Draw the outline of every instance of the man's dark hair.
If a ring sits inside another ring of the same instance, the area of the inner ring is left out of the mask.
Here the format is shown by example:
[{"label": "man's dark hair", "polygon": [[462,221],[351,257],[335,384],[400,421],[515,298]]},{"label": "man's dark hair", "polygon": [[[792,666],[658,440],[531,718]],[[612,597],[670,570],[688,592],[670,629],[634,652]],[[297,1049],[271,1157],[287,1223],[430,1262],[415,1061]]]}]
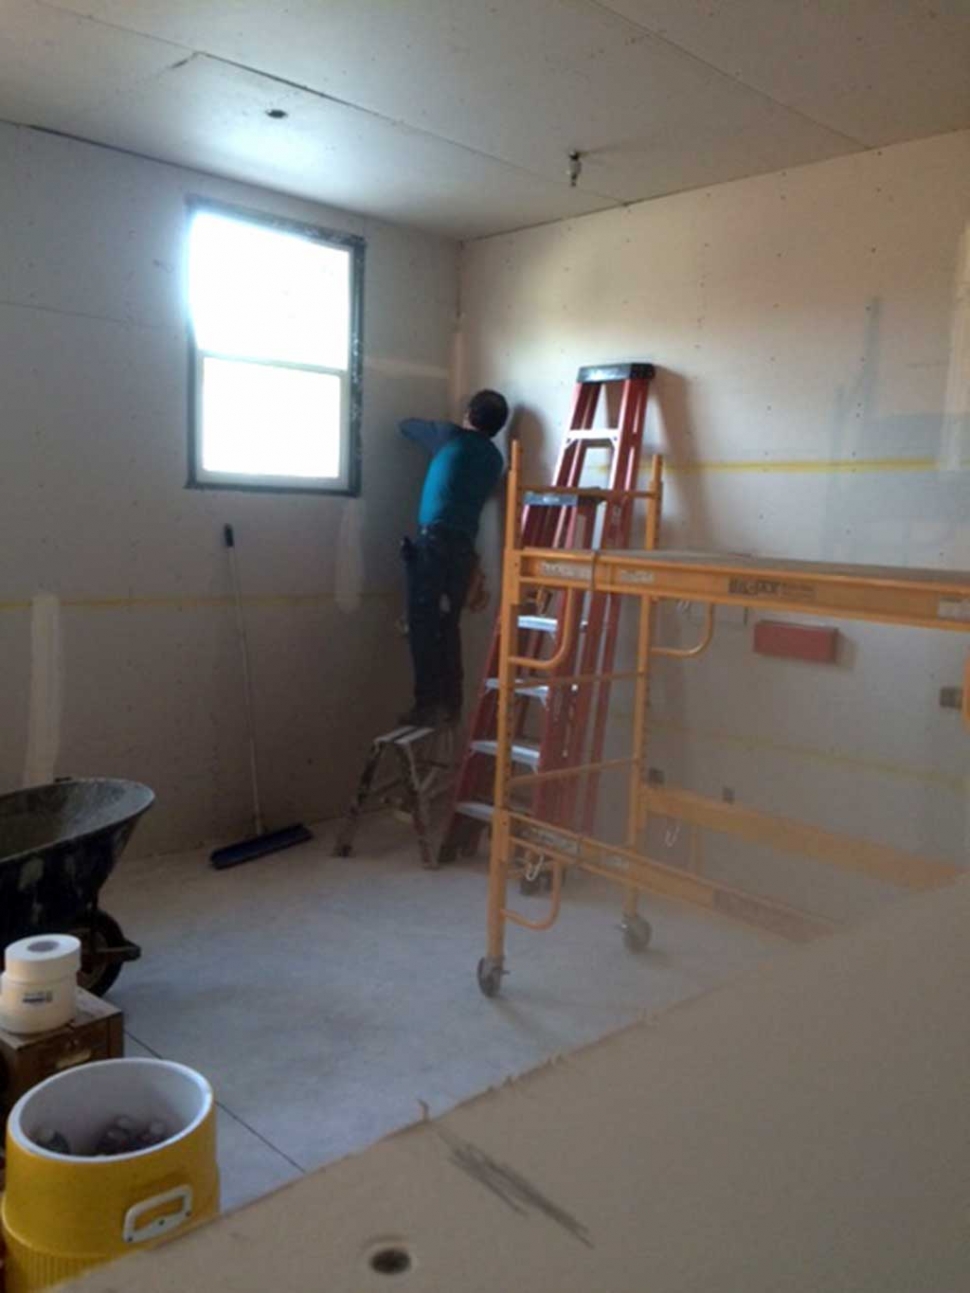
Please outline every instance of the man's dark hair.
[{"label": "man's dark hair", "polygon": [[474,429],[490,437],[494,437],[504,426],[509,414],[508,403],[501,393],[490,389],[483,389],[475,394],[469,401],[467,408],[467,420]]}]

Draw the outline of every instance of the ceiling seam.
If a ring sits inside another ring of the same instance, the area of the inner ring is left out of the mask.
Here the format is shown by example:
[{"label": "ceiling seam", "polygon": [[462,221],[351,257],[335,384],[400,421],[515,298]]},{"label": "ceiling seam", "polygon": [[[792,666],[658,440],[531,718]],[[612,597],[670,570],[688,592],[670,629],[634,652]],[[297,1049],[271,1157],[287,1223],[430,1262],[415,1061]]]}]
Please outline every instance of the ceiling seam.
[{"label": "ceiling seam", "polygon": [[[463,245],[551,227],[555,225],[590,220],[607,213],[620,210],[631,211],[641,206],[680,198],[687,194],[708,191],[732,185],[767,179],[807,168],[831,165],[868,152],[876,152],[886,145],[865,146],[861,145],[855,154],[840,154],[767,170],[759,170],[730,178],[708,183],[692,183],[679,188],[650,196],[615,200],[613,205],[599,210],[543,219],[498,232],[470,235],[459,240]],[[898,141],[893,147],[912,141]],[[960,133],[965,128],[951,133]]]},{"label": "ceiling seam", "polygon": [[586,217],[631,205],[620,199],[606,198],[610,205],[591,212],[585,212],[563,217],[553,217],[509,230],[485,234],[447,232],[403,219],[343,206],[330,200],[267,185],[251,178],[243,178],[183,161],[179,161],[129,147],[110,143],[69,131],[0,116],[0,126],[23,130],[96,148],[222,183],[258,190],[310,206],[345,214],[367,226],[373,222],[411,231],[448,242],[460,247],[468,242]]},{"label": "ceiling seam", "polygon": [[733,84],[741,86],[747,91],[819,128],[839,137],[861,151],[879,146],[859,139],[812,116],[803,110],[786,103],[738,76],[733,75],[682,45],[612,7],[607,0],[569,0],[569,2],[582,4],[603,14],[607,14],[637,32],[644,34]]},{"label": "ceiling seam", "polygon": [[175,41],[117,23],[113,23],[89,14],[81,14],[69,7],[58,3],[54,0],[34,0],[35,4],[85,23],[107,28],[127,35],[136,37],[188,53],[193,53],[192,48]]},{"label": "ceiling seam", "polygon": [[0,309],[20,309],[72,318],[80,318],[127,328],[135,328],[148,331],[163,332],[170,331],[167,325],[151,323],[128,317],[120,318],[109,315],[102,315],[84,311],[73,310],[39,303],[9,299],[0,299]]},{"label": "ceiling seam", "polygon": [[[552,177],[505,158],[422,127],[308,85],[202,49],[196,49],[139,29],[78,12],[53,0],[34,0],[41,6],[95,25],[162,44],[189,56],[172,66],[177,67],[198,58],[205,58],[363,114],[389,125],[450,146],[556,188],[564,188]],[[718,67],[683,46],[613,8],[606,0],[562,0],[587,7],[667,47],[711,72],[782,110],[790,113],[844,141],[857,151],[867,151],[876,147],[834,128]],[[540,220],[494,234],[438,235],[463,243],[546,226],[635,205],[661,197],[669,197],[711,185],[694,185],[649,197],[608,194],[580,185],[579,190],[583,195],[607,204],[596,211],[575,213]],[[9,122],[101,147],[205,175],[228,179],[233,178],[182,162],[175,162],[133,149],[104,143],[96,139],[22,122]],[[325,200],[290,194],[305,201],[326,204]],[[755,175],[774,173],[758,171]]]},{"label": "ceiling seam", "polygon": [[[91,15],[79,15],[72,9],[59,4],[54,0],[34,0],[42,6],[96,25],[164,44],[188,54],[234,68],[353,110],[385,123],[452,146],[558,188],[566,187],[549,176],[484,150],[421,126],[414,125],[404,119],[391,117],[377,110],[331,94],[317,88],[214,53],[157,37],[140,29],[106,21]],[[580,192],[592,198],[620,205],[628,200],[615,194],[606,194],[581,185]]]},{"label": "ceiling seam", "polygon": [[392,220],[387,217],[339,206],[333,202],[284,189],[272,188],[256,180],[244,179],[218,171],[208,170],[198,165],[168,158],[122,145],[110,143],[69,131],[8,118],[0,118],[0,126],[25,130],[99,149],[218,182],[258,190],[310,206],[341,212],[365,223],[374,221],[409,229],[456,243],[461,241],[460,236],[435,232],[406,222]]},{"label": "ceiling seam", "polygon": [[[310,85],[289,79],[247,64],[202,51],[198,51],[198,56],[245,72],[363,114],[381,122],[448,145],[559,188],[565,188],[566,184],[557,181],[546,175],[477,147],[438,133],[426,127],[416,126],[401,118],[396,118],[376,110],[318,89]],[[623,198],[584,187],[579,191],[590,197],[610,202],[624,202]]]}]

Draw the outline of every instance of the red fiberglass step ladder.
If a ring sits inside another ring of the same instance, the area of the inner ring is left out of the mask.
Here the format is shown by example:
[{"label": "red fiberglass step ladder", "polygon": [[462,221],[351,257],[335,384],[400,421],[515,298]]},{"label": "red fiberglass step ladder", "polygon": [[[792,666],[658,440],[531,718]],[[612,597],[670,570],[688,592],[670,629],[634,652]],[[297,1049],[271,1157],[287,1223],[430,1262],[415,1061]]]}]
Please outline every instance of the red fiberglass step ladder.
[{"label": "red fiberglass step ladder", "polygon": [[[636,491],[646,409],[654,367],[648,362],[581,368],[578,373],[571,421],[563,441],[552,487],[525,494],[522,529],[524,546],[571,548],[628,547],[633,516],[632,500],[611,498],[610,491]],[[519,656],[538,655],[542,638],[550,639],[555,666],[547,672],[550,683],[531,678],[518,689],[513,760],[530,771],[546,771],[583,761],[600,761],[609,708],[609,684],[554,685],[555,680],[612,672],[622,599],[607,593],[590,593],[570,604],[565,594],[548,590],[519,615]],[[443,864],[474,853],[491,817],[497,729],[497,687],[499,627],[496,623],[484,678],[455,787],[453,803],[437,858]],[[545,821],[564,825],[581,813],[582,829],[589,830],[595,815],[598,786],[595,774],[589,774],[581,795],[565,780],[540,781],[533,791],[532,810]],[[606,490],[581,486],[588,450],[608,449],[610,457]],[[593,427],[602,392],[607,387],[607,415],[618,406],[619,414],[615,428]],[[563,615],[577,616],[579,632],[566,632]],[[571,645],[563,652],[562,639]]]}]

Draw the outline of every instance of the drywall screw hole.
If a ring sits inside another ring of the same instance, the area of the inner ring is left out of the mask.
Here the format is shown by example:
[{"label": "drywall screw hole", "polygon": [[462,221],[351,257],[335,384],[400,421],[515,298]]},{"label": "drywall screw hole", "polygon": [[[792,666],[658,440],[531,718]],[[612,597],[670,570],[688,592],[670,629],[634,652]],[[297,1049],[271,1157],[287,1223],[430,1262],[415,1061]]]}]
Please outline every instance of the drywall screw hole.
[{"label": "drywall screw hole", "polygon": [[403,1247],[396,1245],[379,1248],[371,1254],[369,1261],[371,1268],[378,1273],[389,1275],[396,1275],[404,1273],[411,1269],[412,1261],[409,1252]]}]

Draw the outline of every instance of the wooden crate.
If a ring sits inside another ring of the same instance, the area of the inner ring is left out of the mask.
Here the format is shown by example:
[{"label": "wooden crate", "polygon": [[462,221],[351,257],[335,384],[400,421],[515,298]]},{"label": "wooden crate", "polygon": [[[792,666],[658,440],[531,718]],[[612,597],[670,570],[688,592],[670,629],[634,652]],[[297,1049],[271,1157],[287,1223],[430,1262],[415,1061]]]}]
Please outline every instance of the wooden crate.
[{"label": "wooden crate", "polygon": [[123,1014],[121,1010],[79,988],[76,1015],[71,1023],[52,1031],[30,1035],[19,1035],[0,1029],[0,1128],[4,1124],[10,1109],[23,1094],[45,1079],[68,1068],[96,1060],[122,1057],[124,1049]]}]

